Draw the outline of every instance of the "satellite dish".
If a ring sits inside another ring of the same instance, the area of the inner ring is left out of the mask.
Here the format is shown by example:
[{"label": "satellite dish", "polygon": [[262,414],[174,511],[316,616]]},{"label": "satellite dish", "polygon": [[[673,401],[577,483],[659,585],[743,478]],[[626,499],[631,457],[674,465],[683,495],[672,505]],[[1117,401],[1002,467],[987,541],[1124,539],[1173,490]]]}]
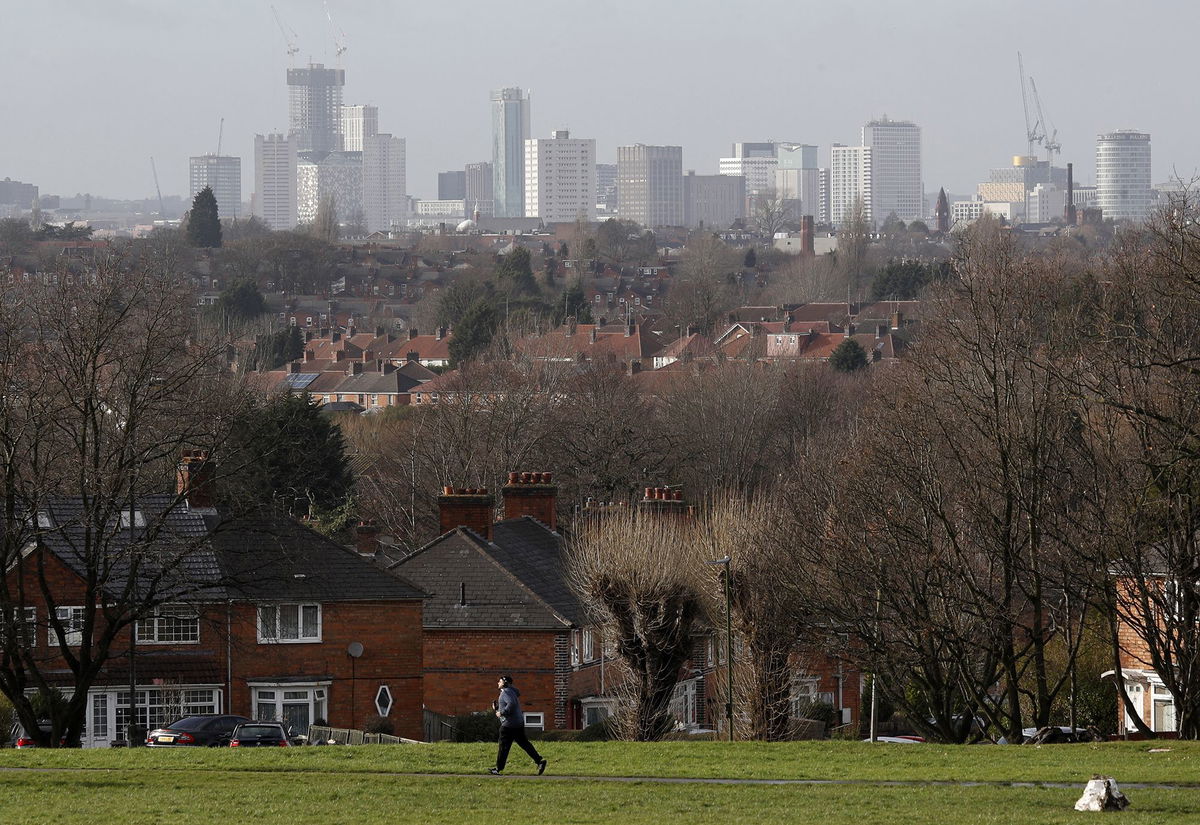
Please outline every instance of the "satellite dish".
[{"label": "satellite dish", "polygon": [[359,642],[353,642],[348,645],[347,652],[350,657],[355,658],[361,657],[364,651],[363,645]]}]

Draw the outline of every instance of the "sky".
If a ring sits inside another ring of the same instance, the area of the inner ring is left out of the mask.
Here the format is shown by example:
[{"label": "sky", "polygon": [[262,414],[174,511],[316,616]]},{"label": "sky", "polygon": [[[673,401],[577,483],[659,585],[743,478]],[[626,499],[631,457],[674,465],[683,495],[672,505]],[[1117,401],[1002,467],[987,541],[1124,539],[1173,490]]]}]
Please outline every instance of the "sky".
[{"label": "sky", "polygon": [[[596,138],[598,162],[615,162],[617,145],[637,143],[683,145],[685,169],[712,175],[734,141],[778,140],[817,144],[825,166],[831,142],[858,144],[862,123],[884,115],[922,126],[924,188],[969,195],[992,167],[1007,165],[1026,148],[1017,54],[1020,50],[1063,148],[1059,163],[1075,162],[1077,182],[1093,183],[1096,134],[1128,127],[1152,133],[1153,182],[1200,174],[1200,107],[1195,105],[1195,39],[1200,27],[1200,4],[1178,0],[1010,0],[996,4],[974,0],[855,0],[743,0],[739,2],[642,0],[456,0],[328,0],[328,9],[346,41],[344,102],[378,105],[381,130],[407,139],[408,193],[435,199],[437,172],[490,158],[489,90],[511,85],[530,89],[533,137],[566,127],[573,136]],[[43,194],[144,198],[155,194],[149,157],[154,156],[164,194],[186,195],[188,157],[215,151],[223,117],[222,153],[241,156],[244,197],[253,189],[253,135],[287,130],[286,45],[267,0],[58,0],[51,2],[0,1],[5,43],[0,60],[0,176],[37,184]],[[322,0],[273,0],[280,17],[299,36],[296,63],[336,64],[333,35]]]}]

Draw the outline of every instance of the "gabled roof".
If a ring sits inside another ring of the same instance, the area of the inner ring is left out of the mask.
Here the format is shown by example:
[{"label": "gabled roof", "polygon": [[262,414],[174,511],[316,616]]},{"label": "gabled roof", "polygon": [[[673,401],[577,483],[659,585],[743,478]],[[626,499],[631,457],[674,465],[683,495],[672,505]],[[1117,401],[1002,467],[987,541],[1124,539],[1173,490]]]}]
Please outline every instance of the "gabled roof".
[{"label": "gabled roof", "polygon": [[496,523],[491,543],[464,526],[446,533],[391,567],[432,594],[424,609],[426,628],[464,628],[468,627],[558,629],[580,624],[582,609],[568,586],[561,537],[537,520],[526,517]]}]

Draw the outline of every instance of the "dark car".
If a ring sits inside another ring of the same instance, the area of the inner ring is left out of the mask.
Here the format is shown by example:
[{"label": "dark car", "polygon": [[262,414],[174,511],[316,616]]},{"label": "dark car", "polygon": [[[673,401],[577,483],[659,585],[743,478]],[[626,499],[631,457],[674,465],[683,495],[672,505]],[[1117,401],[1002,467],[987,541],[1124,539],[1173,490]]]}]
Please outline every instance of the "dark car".
[{"label": "dark car", "polygon": [[146,737],[146,745],[150,747],[223,746],[228,743],[234,730],[238,725],[251,721],[246,717],[235,715],[209,714],[201,714],[181,718],[161,728],[151,731]]},{"label": "dark car", "polygon": [[235,728],[229,743],[230,747],[249,747],[266,746],[285,747],[293,745],[287,731],[282,724],[274,722],[248,722]]}]

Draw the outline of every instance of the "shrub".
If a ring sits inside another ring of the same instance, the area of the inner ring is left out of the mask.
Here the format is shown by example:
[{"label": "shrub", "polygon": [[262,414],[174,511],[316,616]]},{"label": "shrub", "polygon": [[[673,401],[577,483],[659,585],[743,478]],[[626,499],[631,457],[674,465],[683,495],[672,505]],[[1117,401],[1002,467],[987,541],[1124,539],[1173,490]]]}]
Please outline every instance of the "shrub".
[{"label": "shrub", "polygon": [[475,713],[461,714],[454,718],[455,736],[455,742],[470,742],[493,741],[497,740],[499,736],[499,719],[491,712],[476,712]]},{"label": "shrub", "polygon": [[363,729],[364,733],[394,735],[395,731],[393,723],[389,718],[377,715],[372,715],[364,722]]}]

